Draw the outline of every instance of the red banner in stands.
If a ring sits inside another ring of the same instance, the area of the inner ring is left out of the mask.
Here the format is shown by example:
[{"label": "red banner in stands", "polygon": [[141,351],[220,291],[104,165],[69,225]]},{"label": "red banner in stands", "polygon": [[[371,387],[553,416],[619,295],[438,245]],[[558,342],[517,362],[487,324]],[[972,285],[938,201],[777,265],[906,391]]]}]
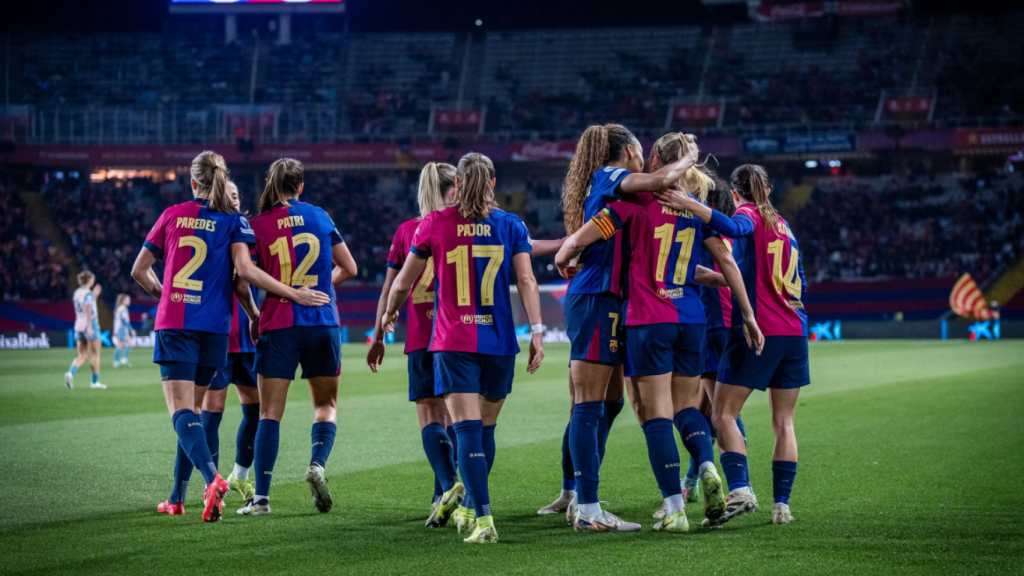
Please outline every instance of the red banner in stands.
[{"label": "red banner in stands", "polygon": [[823,17],[825,13],[825,2],[799,2],[801,3],[779,4],[761,4],[757,7],[756,18],[761,21],[774,21]]},{"label": "red banner in stands", "polygon": [[896,15],[907,6],[904,0],[843,0],[838,3],[837,11],[840,16],[852,18],[859,17],[880,17]]},{"label": "red banner in stands", "polygon": [[484,110],[452,110],[436,109],[432,111],[429,132],[436,132],[478,133],[482,131],[484,122],[485,114]]},{"label": "red banner in stands", "polygon": [[710,103],[708,104],[685,104],[673,105],[671,109],[671,124],[685,126],[715,126],[720,124],[724,110],[724,106],[720,103]]},{"label": "red banner in stands", "polygon": [[892,118],[925,120],[929,119],[935,103],[935,98],[932,96],[912,96],[910,97],[884,97],[882,103],[882,109],[883,117]]},{"label": "red banner in stands", "polygon": [[1005,146],[1019,146],[1024,145],[1024,128],[1017,127],[1015,128],[992,128],[958,129],[954,132],[953,142],[954,148],[975,148]]}]

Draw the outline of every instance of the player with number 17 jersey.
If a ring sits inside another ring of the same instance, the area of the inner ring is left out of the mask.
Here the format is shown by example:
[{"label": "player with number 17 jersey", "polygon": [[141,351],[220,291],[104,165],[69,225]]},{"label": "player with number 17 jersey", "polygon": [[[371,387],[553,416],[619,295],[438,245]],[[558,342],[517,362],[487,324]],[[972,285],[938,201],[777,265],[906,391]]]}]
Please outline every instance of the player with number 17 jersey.
[{"label": "player with number 17 jersey", "polygon": [[524,223],[514,215],[495,208],[485,220],[473,221],[460,216],[458,207],[450,207],[429,215],[422,220],[413,238],[410,252],[424,259],[433,258],[435,279],[434,327],[430,342],[431,352],[466,352],[497,356],[515,356],[519,351],[511,310],[510,291],[512,257],[520,253],[531,253],[529,233]]}]

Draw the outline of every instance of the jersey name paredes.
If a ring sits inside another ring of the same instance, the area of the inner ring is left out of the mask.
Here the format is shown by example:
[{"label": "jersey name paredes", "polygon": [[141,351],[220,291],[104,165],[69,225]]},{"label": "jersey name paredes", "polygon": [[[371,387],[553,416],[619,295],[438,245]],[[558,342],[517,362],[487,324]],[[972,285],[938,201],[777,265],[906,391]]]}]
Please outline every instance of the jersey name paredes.
[{"label": "jersey name paredes", "polygon": [[[409,298],[407,317],[407,332],[404,352],[408,354],[414,351],[425,349],[429,346],[433,327],[435,296],[433,284],[434,278],[434,259],[430,256],[423,271],[417,279]],[[388,255],[387,266],[400,271],[408,256],[416,230],[421,221],[418,217],[402,223],[397,229]]]},{"label": "jersey name paredes", "polygon": [[329,295],[331,301],[319,307],[306,307],[269,294],[262,305],[260,319],[260,332],[297,326],[340,326],[335,290],[331,281],[333,266],[333,246],[343,241],[332,220],[322,208],[291,199],[288,204],[280,203],[269,211],[259,214],[252,219],[252,226],[256,236],[255,256],[259,266],[270,275],[283,283],[297,288],[304,285]]},{"label": "jersey name paredes", "polygon": [[695,269],[700,260],[700,248],[709,231],[703,223],[687,211],[678,211],[659,205],[651,192],[632,195],[626,200],[610,204],[593,220],[605,238],[609,238],[625,227],[627,235],[625,239],[628,279],[624,325],[635,326],[663,323],[703,324],[706,320],[698,286],[694,280]]},{"label": "jersey name paredes", "polygon": [[147,237],[144,246],[165,262],[162,296],[159,303],[154,330],[171,329],[184,329],[223,334],[229,334],[232,309],[234,302],[232,276],[231,245],[235,243],[253,244],[254,240],[253,232],[244,216],[239,213],[230,214],[211,210],[207,200],[196,199],[167,208],[162,214]]},{"label": "jersey name paredes", "polygon": [[506,356],[519,353],[512,313],[509,287],[512,275],[512,258],[519,253],[531,253],[531,240],[526,226],[518,216],[496,209],[484,220],[472,221],[462,217],[455,206],[430,214],[421,221],[414,235],[410,252],[421,258],[434,260],[434,324],[429,349],[433,351],[454,351]]},{"label": "jersey name paredes", "polygon": [[[567,290],[567,294],[598,294],[607,292],[622,297],[623,244],[621,236],[614,236],[609,239],[596,242],[585,249],[577,259],[576,272],[571,281]],[[591,220],[609,204],[621,198],[617,191],[618,186],[631,172],[625,168],[603,167],[594,172],[591,185],[584,201],[584,223]]]}]

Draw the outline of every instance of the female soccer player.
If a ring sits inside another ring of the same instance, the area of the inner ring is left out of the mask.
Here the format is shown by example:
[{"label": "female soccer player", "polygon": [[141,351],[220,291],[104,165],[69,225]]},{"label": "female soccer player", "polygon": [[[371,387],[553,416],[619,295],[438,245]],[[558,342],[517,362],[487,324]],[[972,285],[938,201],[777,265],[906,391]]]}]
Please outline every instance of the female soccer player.
[{"label": "female soccer player", "polygon": [[[292,286],[311,286],[330,295],[329,300],[312,306],[266,298],[259,316],[259,336],[255,368],[259,379],[260,416],[255,443],[255,496],[237,514],[260,516],[269,514],[269,487],[278,452],[280,422],[285,408],[287,393],[298,366],[302,366],[302,378],[308,380],[314,407],[311,460],[306,475],[314,506],[322,513],[330,511],[333,501],[324,476],[324,469],[335,439],[337,396],[341,362],[341,334],[334,287],[357,275],[357,266],[332,220],[323,209],[297,200],[304,188],[303,166],[298,160],[283,158],[270,165],[265,189],[259,203],[260,213],[251,220],[256,239],[255,255],[261,268],[284,284]],[[339,268],[332,285],[332,270],[335,264]]]},{"label": "female soccer player", "polygon": [[122,293],[117,297],[114,315],[114,342],[116,346],[113,368],[130,367],[129,356],[134,338],[136,337],[136,333],[130,322],[129,307],[131,303],[131,299],[128,294]]},{"label": "female soccer player", "polygon": [[92,378],[90,387],[94,389],[106,389],[105,385],[99,383],[101,341],[100,340],[100,328],[96,308],[96,298],[92,289],[95,282],[95,275],[87,270],[79,273],[77,278],[79,285],[73,295],[73,303],[75,308],[76,318],[74,330],[77,352],[77,356],[72,362],[68,371],[63,375],[67,389],[74,389],[74,377],[81,366],[89,359],[92,371]]},{"label": "female soccer player", "polygon": [[[512,316],[509,286],[512,269],[516,273],[519,293],[532,329],[528,373],[535,373],[543,358],[542,331],[539,290],[532,271],[530,236],[524,223],[516,216],[497,209],[494,200],[495,171],[492,162],[484,155],[470,152],[459,161],[456,176],[456,205],[430,214],[421,221],[413,237],[409,255],[394,282],[382,322],[386,330],[393,331],[400,307],[425,269],[429,259],[434,258],[435,318],[429,349],[434,355],[435,392],[444,395],[458,440],[458,466],[474,508],[460,512],[460,529],[472,529],[465,543],[496,543],[498,536],[492,519],[488,491],[488,474],[495,456],[494,431],[499,413],[512,384],[518,346]],[[441,499],[450,500],[450,490]]]},{"label": "female soccer player", "polygon": [[[800,388],[810,383],[807,339],[807,318],[801,299],[806,284],[796,239],[786,222],[777,214],[769,199],[771,185],[764,167],[747,164],[736,168],[731,175],[732,195],[738,207],[732,219],[675,191],[659,195],[659,201],[668,208],[690,211],[717,232],[733,239],[733,250],[740,267],[747,292],[754,294],[754,311],[766,337],[766,354],[756,356],[744,346],[743,335],[733,328],[723,353],[717,376],[712,415],[722,453],[721,460],[730,488],[726,511],[719,523],[757,510],[757,500],[750,488],[745,443],[737,422],[742,406],[753,390],[769,390],[775,441],[773,453],[773,523],[784,524],[793,520],[788,504],[797,467],[797,446],[794,429],[794,411]],[[733,310],[733,327],[737,325],[737,312]]]},{"label": "female soccer player", "polygon": [[[459,506],[465,494],[465,486],[458,481],[455,458],[455,435],[443,396],[435,392],[434,382],[433,355],[428,349],[433,328],[435,294],[433,286],[434,274],[433,258],[428,258],[423,271],[415,280],[415,287],[407,314],[407,331],[405,347],[409,378],[409,400],[415,403],[421,431],[422,445],[435,476],[435,488],[432,508],[426,523],[426,527],[441,527],[447,525],[453,511]],[[366,362],[374,373],[383,361],[385,350],[382,320],[391,288],[409,253],[414,233],[422,220],[428,215],[453,204],[456,187],[456,167],[449,164],[429,162],[421,171],[418,191],[419,217],[408,220],[398,227],[388,255],[386,276],[378,306],[374,331]],[[441,497],[449,493],[446,501]]]},{"label": "female soccer player", "polygon": [[[202,474],[207,485],[204,495],[203,522],[215,522],[220,519],[222,500],[229,487],[216,471],[197,410],[216,371],[226,365],[233,290],[241,298],[251,298],[246,281],[283,298],[312,305],[328,301],[328,295],[307,289],[296,290],[269,277],[252,264],[249,253],[254,237],[244,216],[236,212],[226,191],[227,169],[222,157],[206,150],[194,159],[191,168],[191,185],[195,199],[164,210],[149,234],[133,267],[132,277],[150,294],[159,299],[155,328],[156,338],[154,362],[159,364],[167,406],[177,433],[180,447]],[[159,256],[166,261],[163,282],[158,278],[152,267]],[[232,282],[232,263],[240,280]]]},{"label": "female soccer player", "polygon": [[[599,472],[603,448],[613,421],[623,405],[620,379],[612,386],[610,382],[617,366],[622,363],[625,349],[619,329],[622,313],[622,241],[617,235],[609,240],[599,240],[578,255],[575,272],[563,304],[568,336],[571,342],[570,377],[574,398],[567,441],[576,479],[580,521],[574,503],[568,505],[567,518],[578,531],[634,531],[640,528],[638,524],[628,523],[602,510],[598,500]],[[691,147],[689,153],[654,173],[643,174],[643,152],[639,142],[629,130],[618,124],[590,127],[582,134],[563,186],[564,216],[567,234],[573,234],[588,220],[597,215],[608,203],[619,199],[624,194],[665,189],[677,182],[696,161],[696,147]]]},{"label": "female soccer player", "polygon": [[[736,265],[719,239],[710,237],[704,225],[696,221],[690,213],[663,209],[651,194],[638,194],[625,201],[610,204],[568,240],[555,259],[560,270],[592,243],[610,238],[628,223],[629,261],[629,284],[624,319],[629,365],[628,375],[637,384],[651,464],[666,504],[666,518],[655,525],[655,530],[682,532],[688,530],[679,478],[679,457],[672,428],[674,421],[689,453],[699,462],[706,517],[718,519],[725,510],[725,499],[714,463],[710,429],[698,409],[701,396],[699,378],[703,370],[705,319],[695,275],[697,271],[700,246],[706,243],[715,255],[730,286],[736,289],[740,306],[745,312],[745,324],[757,341],[757,326]],[[680,135],[671,135],[678,142],[675,157],[685,154],[687,146]],[[659,164],[658,153],[664,146],[656,146],[652,153],[652,168]]]}]

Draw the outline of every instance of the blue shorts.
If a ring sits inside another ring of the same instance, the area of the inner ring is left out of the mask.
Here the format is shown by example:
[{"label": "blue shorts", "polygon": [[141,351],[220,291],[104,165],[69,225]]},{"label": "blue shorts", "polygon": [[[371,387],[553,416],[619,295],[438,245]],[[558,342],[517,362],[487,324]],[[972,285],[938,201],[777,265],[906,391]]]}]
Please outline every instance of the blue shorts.
[{"label": "blue shorts", "polygon": [[155,332],[156,336],[153,361],[158,364],[172,363],[186,363],[216,369],[226,365],[229,335],[183,329],[163,329]]},{"label": "blue shorts", "polygon": [[426,349],[411,351],[407,356],[409,380],[409,401],[426,398],[435,398],[439,396],[435,391],[435,385],[433,353]]},{"label": "blue shorts", "polygon": [[202,366],[192,363],[184,362],[164,361],[159,364],[160,368],[161,380],[166,381],[170,380],[191,381],[197,386],[204,387],[209,386],[214,379],[219,369],[206,366]]},{"label": "blue shorts", "polygon": [[723,353],[717,377],[718,382],[737,385],[763,391],[769,388],[788,389],[801,387],[810,383],[807,338],[802,336],[765,336],[765,345],[761,355],[757,356],[753,348],[748,348],[741,330],[731,330],[729,340]]},{"label": "blue shorts", "polygon": [[625,356],[625,346],[622,340],[624,328],[621,323],[622,317],[622,300],[616,296],[605,294],[567,294],[564,299],[563,310],[567,334],[571,344],[570,360],[583,360],[615,365],[623,363]]},{"label": "blue shorts", "polygon": [[726,328],[716,328],[706,332],[704,362],[704,374],[714,374],[718,372],[721,361],[722,354],[729,339],[730,329]]},{"label": "blue shorts", "polygon": [[296,326],[261,333],[257,345],[255,368],[256,373],[266,377],[293,380],[298,366],[302,366],[301,379],[307,379],[340,375],[341,347],[341,329],[336,326]]},{"label": "blue shorts", "polygon": [[511,392],[516,355],[498,356],[464,352],[449,352],[439,351],[433,353],[435,388],[435,395],[454,393],[476,393],[488,399],[504,399]]},{"label": "blue shorts", "polygon": [[240,386],[257,388],[256,374],[254,370],[255,353],[229,353],[227,365],[219,369],[210,384],[210,390],[221,390],[227,388],[230,383]]},{"label": "blue shorts", "polygon": [[660,375],[674,372],[684,376],[698,376],[703,372],[704,348],[706,324],[699,324],[660,323],[648,325],[627,327],[627,348],[629,360],[625,376],[649,376]]}]

